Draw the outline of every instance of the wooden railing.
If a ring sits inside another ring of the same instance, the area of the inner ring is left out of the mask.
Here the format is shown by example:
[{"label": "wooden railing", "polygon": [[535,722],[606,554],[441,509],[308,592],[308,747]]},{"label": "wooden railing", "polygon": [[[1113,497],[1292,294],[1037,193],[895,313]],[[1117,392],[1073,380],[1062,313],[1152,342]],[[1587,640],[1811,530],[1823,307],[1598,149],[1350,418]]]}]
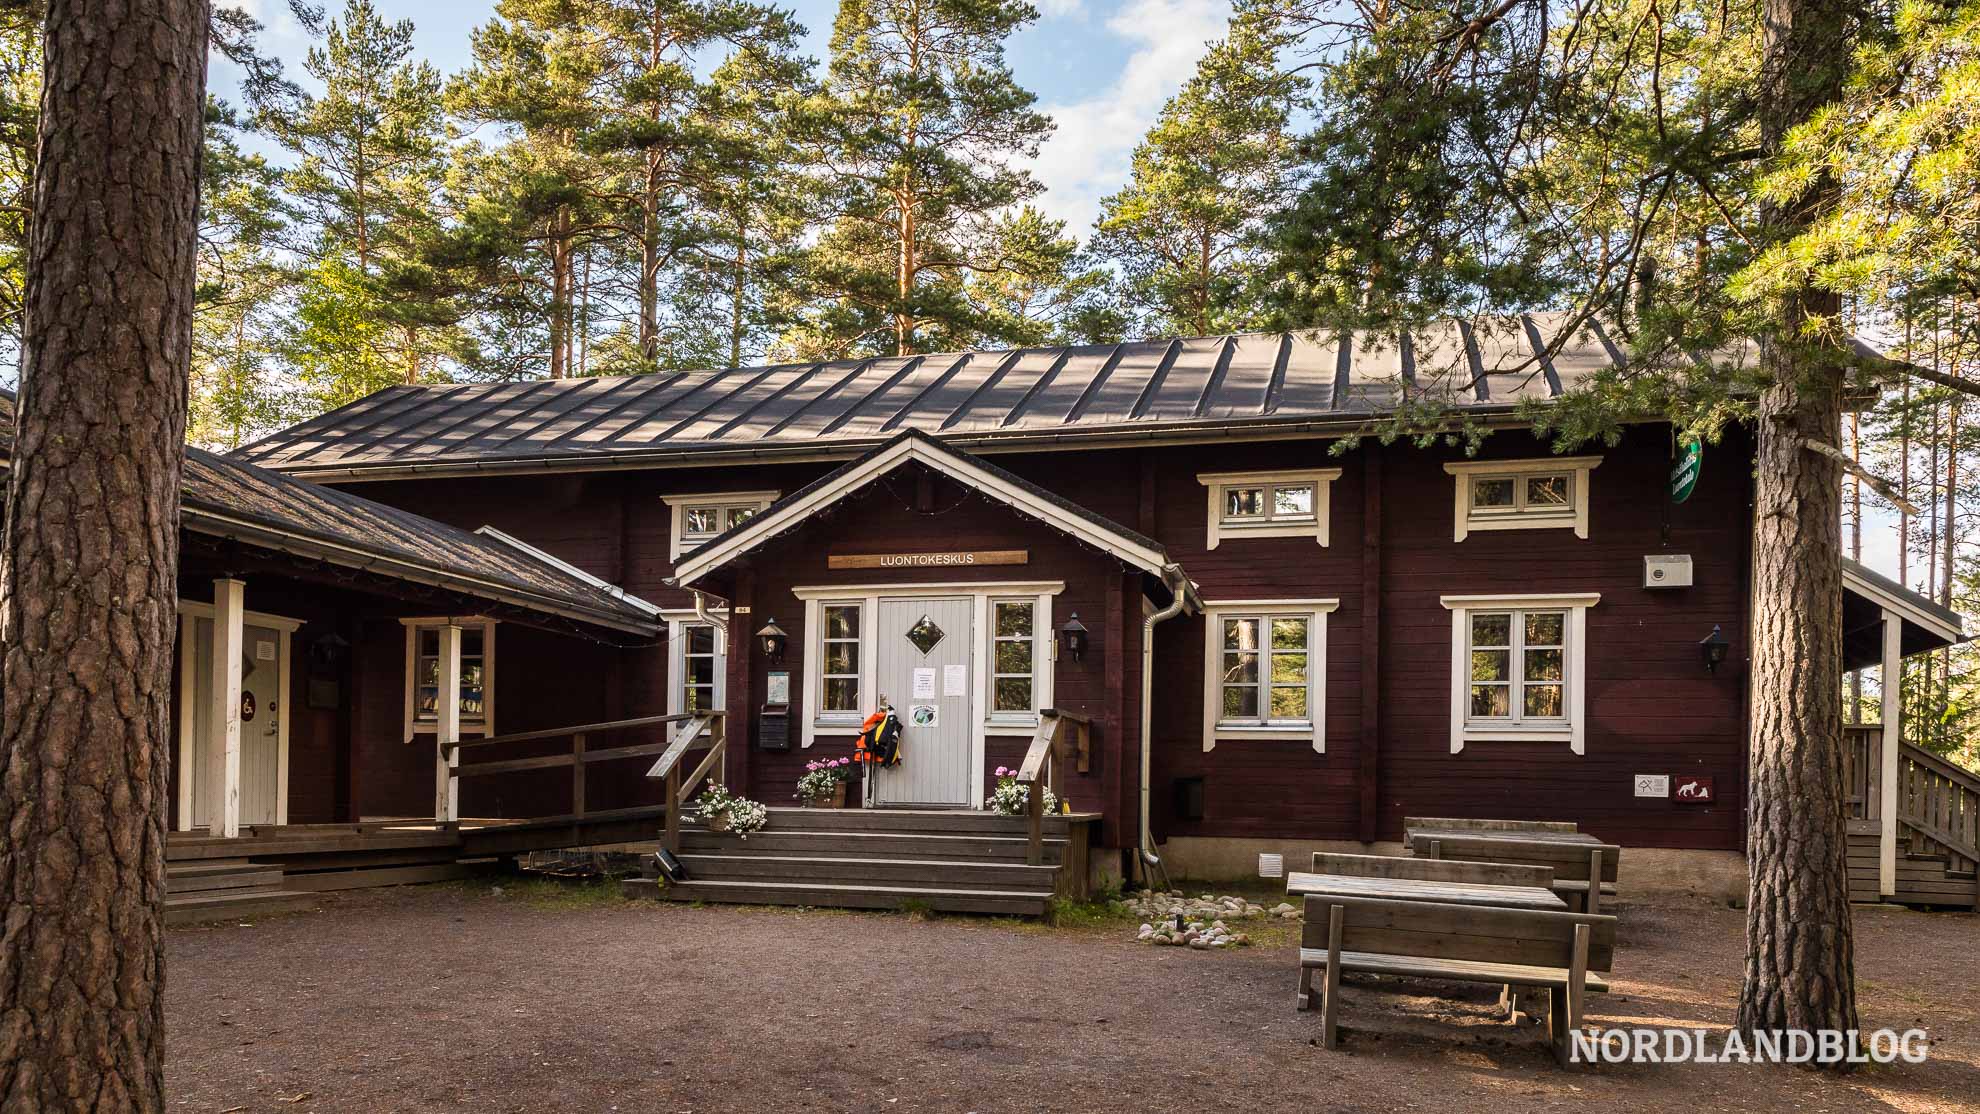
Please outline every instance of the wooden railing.
[{"label": "wooden railing", "polygon": [[[681,816],[683,806],[705,778],[712,776],[726,779],[727,740],[724,713],[710,712],[691,717],[684,721],[646,776],[650,779],[664,779],[665,817],[662,829],[662,845],[670,853],[678,854],[681,849]],[[683,758],[705,737],[708,744],[707,753],[688,775],[683,776],[680,769]]]},{"label": "wooden railing", "polygon": [[1883,729],[1881,724],[1853,724],[1844,725],[1844,794],[1847,819],[1861,821],[1876,820],[1880,815],[1881,764],[1879,758]]},{"label": "wooden railing", "polygon": [[1065,800],[1064,769],[1070,763],[1080,772],[1087,772],[1090,760],[1090,721],[1086,717],[1047,708],[1041,714],[1041,719],[1014,780],[1028,787],[1028,831],[1027,864],[1040,866],[1043,861],[1043,839],[1044,793],[1038,790],[1042,784],[1061,800]]},{"label": "wooden railing", "polygon": [[1950,871],[1975,871],[1980,862],[1980,776],[1910,744],[1902,745],[1899,757],[1899,823],[1910,831],[1910,843],[1913,853],[1945,857]]},{"label": "wooden railing", "polygon": [[[587,815],[586,770],[592,763],[659,755],[662,763],[676,762],[694,740],[706,730],[713,742],[711,756],[724,753],[721,713],[652,716],[508,734],[442,743],[439,749],[444,766],[440,793],[442,808],[459,779],[525,771],[565,768],[571,770],[571,819],[582,819]],[[590,747],[591,737],[607,733],[667,724],[681,724],[673,739],[666,742],[650,742],[600,749]],[[542,742],[566,737],[570,739],[570,752],[463,763],[463,753],[484,753],[492,748]],[[676,803],[669,797],[670,820]],[[445,823],[453,818],[443,815],[440,819]]]}]

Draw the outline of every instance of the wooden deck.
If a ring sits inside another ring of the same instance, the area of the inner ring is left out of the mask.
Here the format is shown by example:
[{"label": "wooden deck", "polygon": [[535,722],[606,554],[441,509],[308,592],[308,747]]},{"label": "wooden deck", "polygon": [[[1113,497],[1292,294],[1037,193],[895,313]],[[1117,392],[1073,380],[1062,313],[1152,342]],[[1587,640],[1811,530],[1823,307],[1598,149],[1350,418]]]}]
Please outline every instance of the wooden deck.
[{"label": "wooden deck", "polygon": [[1980,777],[1906,742],[1898,758],[1895,893],[1881,894],[1879,861],[1883,799],[1881,770],[1876,760],[1882,726],[1851,724],[1845,728],[1845,803],[1848,819],[1848,888],[1852,902],[1892,901],[1911,905],[1963,909],[1980,908]]}]

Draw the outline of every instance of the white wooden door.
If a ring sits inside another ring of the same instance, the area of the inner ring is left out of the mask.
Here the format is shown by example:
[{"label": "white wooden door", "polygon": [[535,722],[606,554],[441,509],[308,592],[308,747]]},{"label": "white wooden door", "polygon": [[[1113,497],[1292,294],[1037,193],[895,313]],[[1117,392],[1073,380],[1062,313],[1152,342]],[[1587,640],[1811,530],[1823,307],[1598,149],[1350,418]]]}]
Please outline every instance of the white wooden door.
[{"label": "white wooden door", "polygon": [[873,781],[873,805],[913,807],[969,807],[975,805],[971,688],[973,601],[968,597],[880,599],[876,630],[876,682],[880,696],[893,707],[903,726],[901,765],[876,772]]},{"label": "white wooden door", "polygon": [[[281,783],[281,718],[288,710],[279,707],[282,637],[276,629],[248,625],[243,628],[241,736],[241,824],[273,825],[279,822],[279,801],[286,788]],[[211,700],[214,682],[212,655],[212,619],[198,618],[194,638],[196,696],[191,702],[195,759],[188,769],[194,781],[194,815],[198,824],[210,825],[213,819],[214,802],[204,757],[212,743]]]}]

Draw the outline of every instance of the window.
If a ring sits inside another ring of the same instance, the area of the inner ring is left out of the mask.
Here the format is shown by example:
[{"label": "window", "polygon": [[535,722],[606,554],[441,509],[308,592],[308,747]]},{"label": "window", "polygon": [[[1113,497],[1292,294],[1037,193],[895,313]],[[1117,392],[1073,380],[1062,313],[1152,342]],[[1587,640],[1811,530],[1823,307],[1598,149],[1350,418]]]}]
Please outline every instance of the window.
[{"label": "window", "polygon": [[1208,548],[1214,549],[1226,538],[1242,535],[1257,537],[1313,537],[1322,546],[1329,545],[1330,484],[1342,474],[1340,468],[1280,473],[1200,473],[1197,478],[1208,490]]},{"label": "window", "polygon": [[849,716],[855,721],[862,719],[864,714],[861,698],[862,643],[861,638],[862,605],[854,603],[827,603],[822,608],[822,688],[819,706],[821,720],[834,715]]},{"label": "window", "polygon": [[1599,601],[1599,595],[1508,598],[1448,596],[1441,601],[1453,614],[1452,752],[1459,752],[1467,742],[1486,740],[1568,741],[1576,754],[1584,752],[1584,712],[1585,611]]},{"label": "window", "polygon": [[[406,627],[405,737],[408,742],[417,733],[431,733],[437,729],[440,680],[439,644],[441,628],[451,622],[445,618],[402,619]],[[462,733],[489,734],[493,729],[495,642],[495,621],[477,617],[452,621],[461,627],[459,716]]]},{"label": "window", "polygon": [[1456,479],[1455,541],[1464,541],[1470,532],[1481,530],[1571,528],[1578,537],[1588,537],[1588,496],[1591,471],[1601,463],[1599,457],[1448,463],[1444,469]]},{"label": "window", "polygon": [[1206,603],[1204,750],[1212,750],[1219,741],[1235,739],[1309,739],[1316,752],[1324,752],[1325,617],[1339,606],[1336,600],[1227,602]]},{"label": "window", "polygon": [[990,707],[990,717],[1034,716],[1038,707],[1034,699],[1037,664],[1041,656],[1038,641],[1037,604],[1035,599],[994,599],[990,603],[992,617]]},{"label": "window", "polygon": [[670,558],[675,559],[733,528],[746,522],[774,502],[779,493],[774,491],[665,495],[662,500],[671,507],[672,527]]},{"label": "window", "polygon": [[[664,611],[668,626],[669,654],[668,714],[689,714],[723,709],[725,703],[726,675],[726,637],[716,626],[701,620],[690,609]],[[726,618],[726,612],[717,611],[716,616]]]}]

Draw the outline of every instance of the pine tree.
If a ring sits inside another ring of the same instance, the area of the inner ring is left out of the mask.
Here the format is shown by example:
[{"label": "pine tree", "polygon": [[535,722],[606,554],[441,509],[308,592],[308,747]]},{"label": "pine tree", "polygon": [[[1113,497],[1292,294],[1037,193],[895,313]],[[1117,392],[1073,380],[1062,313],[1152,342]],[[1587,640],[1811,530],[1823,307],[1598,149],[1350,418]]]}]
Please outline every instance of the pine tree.
[{"label": "pine tree", "polygon": [[[303,379],[326,406],[396,382],[412,383],[438,374],[449,347],[447,310],[417,296],[422,245],[436,231],[436,198],[447,155],[439,73],[413,56],[411,21],[386,22],[369,0],[348,0],[339,17],[310,27],[322,41],[309,49],[303,69],[323,87],[319,95],[289,85],[255,97],[256,122],[299,160],[283,177],[283,187],[300,212],[299,235],[288,245],[303,261],[303,305],[289,353]],[[363,339],[324,333],[325,323],[362,318],[368,322]]]},{"label": "pine tree", "polygon": [[282,300],[294,277],[278,252],[292,213],[280,190],[280,173],[261,156],[244,153],[236,138],[244,125],[229,106],[213,98],[208,104],[201,192],[201,223],[187,435],[190,442],[214,448],[235,448],[256,431],[280,424],[284,394],[276,385]]},{"label": "pine tree", "polygon": [[842,0],[832,37],[825,103],[816,118],[826,180],[838,187],[834,220],[809,257],[806,275],[813,304],[792,342],[798,347],[840,354],[865,351],[903,354],[1000,339],[965,292],[970,272],[993,264],[1001,250],[994,229],[998,214],[1037,195],[1041,186],[1015,162],[1034,155],[1052,124],[1032,107],[1036,98],[1017,84],[1004,58],[1004,40],[1038,16],[1025,0]]},{"label": "pine tree", "polygon": [[1275,10],[1252,6],[1234,16],[1227,39],[1212,45],[1189,82],[1166,106],[1133,156],[1131,182],[1104,201],[1093,250],[1121,270],[1126,301],[1139,317],[1138,332],[1157,335],[1204,335],[1252,329],[1262,314],[1257,298],[1266,260],[1256,244],[1266,218],[1283,207],[1290,193],[1293,145],[1289,122],[1301,105],[1308,82],[1300,74],[1281,70],[1276,59],[1289,37],[1277,28]]}]

